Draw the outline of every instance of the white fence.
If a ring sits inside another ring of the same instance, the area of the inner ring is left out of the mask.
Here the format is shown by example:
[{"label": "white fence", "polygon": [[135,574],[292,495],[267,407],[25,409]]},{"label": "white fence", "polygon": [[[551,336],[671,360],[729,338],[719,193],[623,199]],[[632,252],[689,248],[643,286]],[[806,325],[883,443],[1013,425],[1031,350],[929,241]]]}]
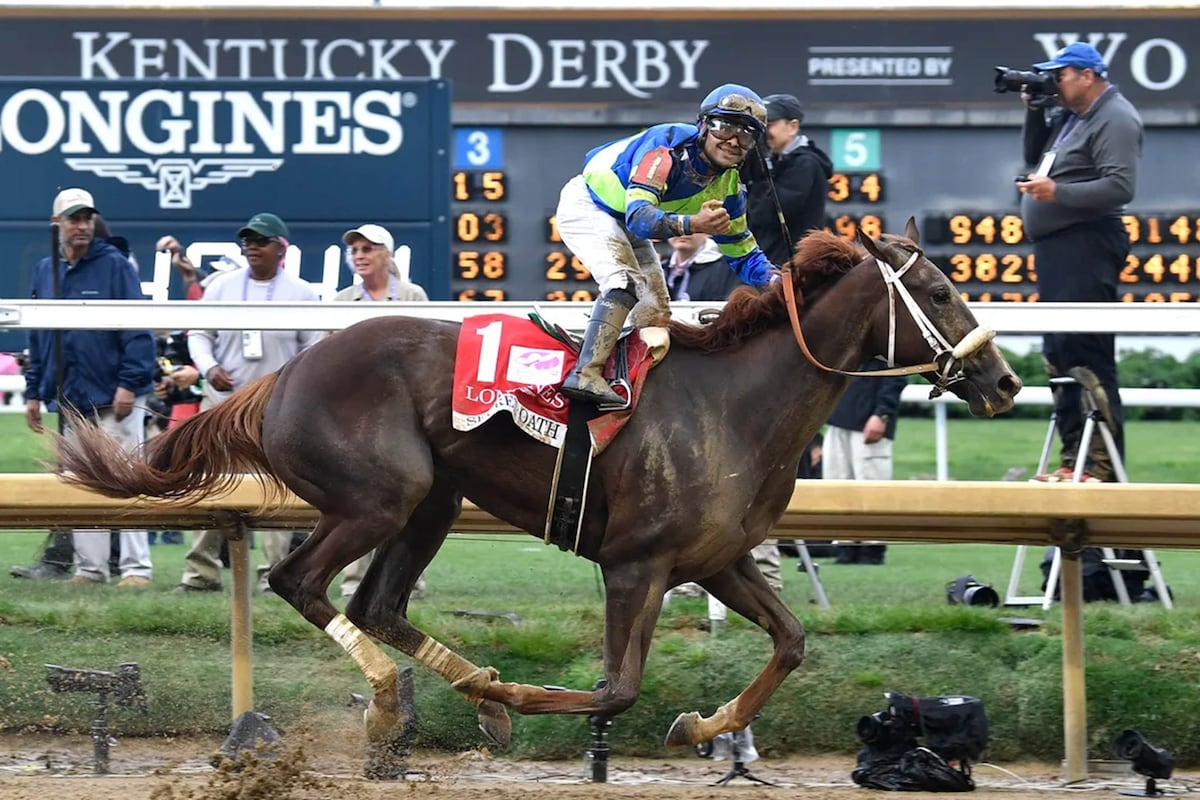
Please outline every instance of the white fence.
[{"label": "white fence", "polygon": [[[0,329],[114,329],[147,328],[159,330],[196,329],[240,329],[252,318],[257,330],[338,330],[368,318],[400,314],[424,318],[460,321],[471,314],[506,313],[523,316],[536,309],[545,318],[570,330],[582,330],[592,303],[520,302],[480,303],[444,302],[414,303],[202,303],[182,301],[0,301]],[[1017,303],[1013,304],[974,303],[970,305],[980,322],[1004,334],[1035,334],[1054,331],[1095,333],[1189,335],[1200,333],[1200,304]],[[938,481],[948,480],[948,436],[945,403],[960,401],[947,395],[930,402],[927,386],[909,385],[902,396],[904,403],[935,403],[935,443]],[[1122,400],[1126,406],[1200,408],[1200,389],[1122,389]],[[0,405],[0,412],[23,412],[24,379],[19,376],[0,376],[0,393],[13,392],[11,402]],[[700,311],[721,306],[717,303],[676,303],[671,306],[674,318],[694,322]],[[1017,398],[1018,405],[1051,405],[1048,387],[1027,387]]]}]

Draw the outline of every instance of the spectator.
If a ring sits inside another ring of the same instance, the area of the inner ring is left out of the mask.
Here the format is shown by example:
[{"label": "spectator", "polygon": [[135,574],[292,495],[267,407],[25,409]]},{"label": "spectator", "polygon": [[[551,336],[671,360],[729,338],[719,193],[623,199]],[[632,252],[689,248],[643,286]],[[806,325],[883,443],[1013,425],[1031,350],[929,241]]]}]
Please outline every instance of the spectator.
[{"label": "spectator", "polygon": [[[68,424],[97,424],[129,448],[139,447],[145,436],[144,418],[154,370],[154,345],[150,330],[80,331],[61,337],[62,369],[56,366],[55,336],[45,330],[30,333],[30,362],[26,372],[27,424],[36,433],[43,432],[41,409],[43,399],[61,413],[70,409],[81,415]],[[144,300],[139,278],[130,261],[112,244],[96,235],[97,212],[92,195],[81,188],[60,191],[53,202],[53,220],[60,225],[61,259],[58,297],[65,299]],[[80,584],[106,583],[110,576],[108,530],[75,530],[71,537],[75,575],[70,582]],[[120,531],[119,587],[146,587],[152,582],[152,568],[146,531]],[[49,256],[36,265],[33,286],[33,297],[56,297],[52,261]],[[35,575],[36,568],[20,577],[51,577],[47,569]],[[57,376],[61,371],[63,386],[57,386]]]},{"label": "spectator", "polygon": [[[824,479],[851,480],[891,480],[893,467],[893,448],[900,397],[907,380],[903,375],[882,377],[853,377],[830,417],[822,448],[822,471]],[[860,545],[835,543],[836,564],[884,564],[886,546],[878,541]],[[880,362],[872,361],[862,366],[861,370],[870,371],[884,368]]]},{"label": "spectator", "polygon": [[765,130],[766,112],[759,96],[744,86],[724,84],[705,96],[694,124],[659,124],[628,138],[605,144],[587,153],[582,173],[564,185],[556,214],[558,229],[565,244],[588,268],[601,289],[588,323],[578,361],[562,385],[563,393],[582,402],[624,406],[625,400],[613,391],[603,376],[603,369],[627,317],[639,328],[670,316],[669,299],[659,259],[650,240],[699,233],[711,234],[739,277],[753,286],[767,285],[774,270],[745,225],[745,198],[738,170]]},{"label": "spectator", "polygon": [[[828,181],[833,172],[831,159],[801,131],[804,114],[797,97],[787,94],[774,94],[764,98],[767,114],[766,140],[769,150],[766,159],[749,159],[745,169],[747,185],[748,207],[747,215],[749,228],[772,263],[784,264],[792,257],[791,246],[811,230],[826,226],[826,201],[829,188]],[[789,244],[779,220],[780,208],[793,241]]]},{"label": "spectator", "polygon": [[[1121,218],[1126,205],[1133,200],[1144,129],[1137,111],[1107,78],[1107,68],[1097,49],[1078,41],[1061,49],[1052,60],[1035,65],[1038,69],[1055,73],[1058,106],[1049,112],[1025,93],[1024,158],[1035,170],[1018,182],[1025,233],[1033,241],[1039,300],[1059,302],[1117,302],[1118,277],[1130,251],[1130,240]],[[1113,334],[1053,333],[1043,337],[1043,354],[1050,377],[1070,375],[1080,383],[1054,389],[1055,418],[1062,445],[1060,469],[1033,479],[1050,482],[1071,481],[1077,460],[1084,458],[1084,480],[1115,480],[1114,468],[1101,436],[1093,437],[1089,454],[1079,454],[1084,423],[1080,386],[1090,389],[1111,431],[1120,457],[1124,458],[1123,409],[1119,389]]]},{"label": "spectator", "polygon": [[[319,338],[317,331],[192,330],[188,337],[190,355],[203,379],[202,409],[207,409],[227,398],[232,391],[276,371]],[[284,222],[274,214],[260,213],[251,218],[237,233],[248,267],[220,273],[206,288],[201,302],[244,301],[271,302],[317,301],[317,294],[308,283],[286,273],[281,267],[288,245],[289,231]],[[186,558],[185,568],[176,592],[221,591],[219,553],[223,537],[219,530],[206,530],[197,535]],[[289,552],[293,534],[289,531],[264,531],[259,533],[267,563],[259,568],[259,591],[269,591],[265,573]]]},{"label": "spectator", "polygon": [[199,413],[203,393],[200,374],[191,357],[186,332],[179,330],[166,332],[156,339],[158,351],[158,367],[156,374],[155,394],[167,407],[169,414],[169,428]]},{"label": "spectator", "polygon": [[[672,251],[664,266],[670,299],[674,301],[724,301],[734,289],[744,284],[728,266],[728,262],[713,239],[708,234],[694,233],[668,239]],[[780,552],[777,543],[767,541],[752,549],[752,554],[761,572],[776,592],[782,591],[782,581],[780,569]],[[701,596],[703,592],[699,586],[692,582],[676,588],[675,592],[681,596]]]},{"label": "spectator", "polygon": [[737,286],[744,285],[730,268],[726,259],[710,235],[701,233],[672,237],[668,241],[673,250],[664,264],[668,292],[672,301],[724,301]]},{"label": "spectator", "polygon": [[351,269],[361,280],[357,285],[353,283],[336,294],[334,301],[390,301],[411,302],[428,301],[428,296],[422,287],[405,279],[401,274],[394,257],[394,240],[390,232],[381,226],[373,224],[365,224],[357,228],[347,231],[342,237],[347,249],[347,261]]},{"label": "spectator", "polygon": [[172,258],[172,264],[183,280],[186,300],[198,300],[203,296],[205,288],[219,275],[227,271],[241,269],[243,265],[238,264],[226,256],[222,256],[210,267],[198,267],[190,260],[185,251],[175,237],[168,235],[160,238],[156,244],[156,251],[168,252]]},{"label": "spectator", "polygon": [[[760,158],[748,159],[744,169],[747,191],[747,223],[753,236],[772,263],[785,264],[792,258],[790,237],[802,237],[808,230],[825,226],[825,204],[832,167],[829,157],[799,131],[804,114],[798,101],[793,95],[775,94],[764,98],[766,117],[765,140],[769,151]],[[753,554],[760,569],[774,588],[781,591],[780,551],[776,542],[768,541],[755,548]],[[786,233],[780,221],[780,212],[787,224]]]},{"label": "spectator", "polygon": [[[408,302],[429,301],[423,288],[402,278],[394,257],[395,247],[392,235],[384,227],[373,224],[365,224],[345,233],[342,238],[347,248],[347,260],[353,272],[362,279],[359,285],[352,284],[337,293],[333,300],[342,302],[401,301]],[[343,572],[341,590],[342,598],[350,598],[358,588],[373,558],[373,551],[348,565]],[[419,597],[426,588],[424,577],[420,576],[409,599]]]}]

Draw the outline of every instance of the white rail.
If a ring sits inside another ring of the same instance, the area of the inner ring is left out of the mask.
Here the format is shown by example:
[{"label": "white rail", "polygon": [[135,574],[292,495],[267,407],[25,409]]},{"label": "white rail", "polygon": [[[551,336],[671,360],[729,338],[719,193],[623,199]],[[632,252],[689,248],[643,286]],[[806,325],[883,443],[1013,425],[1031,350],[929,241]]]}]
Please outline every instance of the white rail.
[{"label": "white rail", "polygon": [[[419,303],[266,303],[163,301],[45,301],[0,299],[0,329],[125,329],[135,327],[158,329],[202,328],[207,329],[242,329],[252,318],[254,328],[264,330],[337,330],[368,318],[398,314],[459,322],[467,316],[490,313],[507,313],[523,316],[536,308],[544,317],[567,328],[582,329],[593,304],[566,302],[526,302],[467,303],[450,301]],[[971,307],[979,321],[1004,334],[1038,334],[1046,332],[1180,334],[1200,334],[1200,304],[1120,303],[971,303]],[[699,310],[721,307],[722,303],[672,303],[673,312],[678,319],[694,321]]]}]

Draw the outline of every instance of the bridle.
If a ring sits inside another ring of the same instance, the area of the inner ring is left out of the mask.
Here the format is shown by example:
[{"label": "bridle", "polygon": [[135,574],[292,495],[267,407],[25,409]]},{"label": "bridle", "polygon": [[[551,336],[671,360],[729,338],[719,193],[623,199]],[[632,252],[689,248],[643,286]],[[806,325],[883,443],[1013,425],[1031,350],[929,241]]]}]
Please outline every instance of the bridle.
[{"label": "bridle", "polygon": [[[963,361],[995,338],[995,331],[979,325],[969,332],[956,344],[952,345],[929,319],[903,283],[902,278],[917,261],[921,254],[919,250],[913,252],[902,266],[897,268],[877,256],[872,256],[887,288],[889,297],[889,339],[885,369],[876,371],[850,371],[828,367],[813,355],[807,344],[800,326],[795,288],[790,270],[783,270],[782,281],[786,305],[796,341],[806,358],[815,366],[824,371],[849,376],[881,377],[895,375],[908,375],[933,372],[937,376],[929,398],[937,398],[952,385],[967,378],[962,370]],[[896,295],[898,295],[934,355],[933,361],[909,366],[896,366],[894,361],[897,317]]]}]

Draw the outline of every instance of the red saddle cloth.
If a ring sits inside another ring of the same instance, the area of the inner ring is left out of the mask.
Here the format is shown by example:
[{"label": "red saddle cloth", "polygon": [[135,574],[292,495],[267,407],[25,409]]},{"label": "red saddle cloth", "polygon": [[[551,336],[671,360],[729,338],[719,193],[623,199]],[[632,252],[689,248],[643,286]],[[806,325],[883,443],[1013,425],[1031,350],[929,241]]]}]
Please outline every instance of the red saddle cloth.
[{"label": "red saddle cloth", "polygon": [[[472,316],[464,319],[457,344],[452,406],[453,428],[463,431],[472,430],[500,412],[508,412],[521,429],[537,440],[561,448],[566,433],[569,401],[558,389],[575,364],[578,355],[565,344],[551,336],[530,320],[509,315],[496,314]],[[632,415],[651,362],[651,351],[635,329],[625,341],[633,398],[629,408],[602,414],[589,422],[594,453],[602,452]],[[605,376],[612,377],[616,350],[606,366]]]}]

